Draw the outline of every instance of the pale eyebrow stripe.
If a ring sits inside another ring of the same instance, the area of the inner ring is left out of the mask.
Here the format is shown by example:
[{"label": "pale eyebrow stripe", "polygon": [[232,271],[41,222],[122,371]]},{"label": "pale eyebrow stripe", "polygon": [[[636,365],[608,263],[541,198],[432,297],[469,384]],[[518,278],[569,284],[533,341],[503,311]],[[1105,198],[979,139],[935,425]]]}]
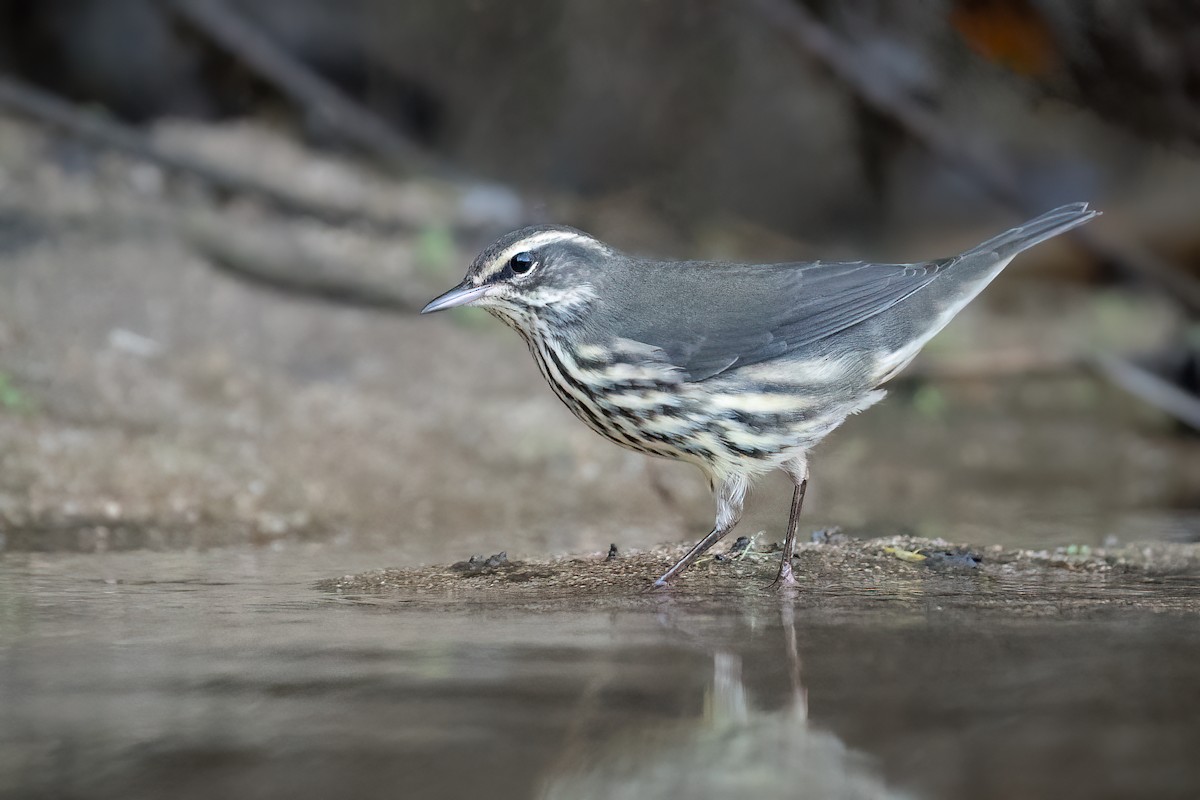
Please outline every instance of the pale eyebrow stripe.
[{"label": "pale eyebrow stripe", "polygon": [[479,283],[502,269],[507,262],[517,253],[538,248],[554,242],[571,241],[603,250],[603,245],[590,236],[583,234],[567,231],[543,231],[514,243],[497,255],[485,271],[481,271],[474,282]]}]

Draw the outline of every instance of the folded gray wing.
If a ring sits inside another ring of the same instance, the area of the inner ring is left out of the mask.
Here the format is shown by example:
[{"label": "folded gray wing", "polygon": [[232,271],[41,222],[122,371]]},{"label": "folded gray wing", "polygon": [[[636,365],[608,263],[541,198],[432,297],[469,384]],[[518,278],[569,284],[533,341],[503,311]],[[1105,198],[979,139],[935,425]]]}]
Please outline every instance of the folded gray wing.
[{"label": "folded gray wing", "polygon": [[671,363],[685,371],[691,381],[701,381],[735,368],[778,358],[861,323],[885,311],[927,286],[952,260],[905,265],[846,262],[759,266],[719,265],[678,265],[688,271],[663,277],[679,290],[672,294],[679,300],[669,308],[631,315],[623,321],[627,337],[661,349]]}]

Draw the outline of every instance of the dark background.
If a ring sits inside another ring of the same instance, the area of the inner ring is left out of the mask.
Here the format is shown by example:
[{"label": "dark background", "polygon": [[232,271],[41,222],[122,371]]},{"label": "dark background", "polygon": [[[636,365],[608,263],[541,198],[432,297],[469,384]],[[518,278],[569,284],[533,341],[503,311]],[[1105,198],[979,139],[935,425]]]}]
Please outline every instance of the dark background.
[{"label": "dark background", "polygon": [[0,4],[0,369],[1,501],[11,547],[131,547],[303,537],[403,542],[417,559],[460,557],[472,549],[562,550],[685,538],[709,516],[704,487],[686,469],[633,457],[594,439],[554,403],[515,338],[478,314],[418,321],[411,312],[457,280],[475,252],[497,234],[530,221],[567,221],[637,253],[756,260],[856,256],[898,261],[946,255],[1060,203],[1087,199],[1106,213],[1083,233],[1025,254],[896,384],[892,403],[851,424],[818,453],[812,519],[1016,542],[1101,541],[1164,509],[1191,515],[1199,503],[1194,452],[1200,201],[1200,13],[1191,2],[998,1],[919,2],[508,2],[4,0]]}]

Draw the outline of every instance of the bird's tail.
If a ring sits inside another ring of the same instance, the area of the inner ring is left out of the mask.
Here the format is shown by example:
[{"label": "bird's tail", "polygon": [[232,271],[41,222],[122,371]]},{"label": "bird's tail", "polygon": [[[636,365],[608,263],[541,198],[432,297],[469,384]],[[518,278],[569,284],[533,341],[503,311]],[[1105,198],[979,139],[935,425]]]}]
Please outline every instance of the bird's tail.
[{"label": "bird's tail", "polygon": [[988,285],[1017,254],[1046,240],[1087,222],[1099,214],[1084,203],[1076,203],[1055,209],[988,240],[956,257],[936,262],[941,272],[924,290],[912,293],[906,301],[908,310],[896,323],[898,336],[905,343],[880,362],[880,377],[875,385],[880,385],[890,379],[912,359],[928,340],[948,324],[959,311]]},{"label": "bird's tail", "polygon": [[1019,253],[1046,240],[1087,222],[1099,214],[1096,210],[1089,209],[1087,203],[1075,203],[1057,208],[988,240],[964,253],[964,257],[994,253],[997,261],[1006,262]]}]

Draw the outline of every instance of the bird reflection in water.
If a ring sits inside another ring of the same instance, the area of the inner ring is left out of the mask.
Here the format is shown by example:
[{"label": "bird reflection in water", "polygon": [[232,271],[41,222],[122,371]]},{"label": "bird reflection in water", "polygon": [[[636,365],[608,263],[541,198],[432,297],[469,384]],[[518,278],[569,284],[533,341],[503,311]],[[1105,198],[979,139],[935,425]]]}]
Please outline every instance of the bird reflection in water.
[{"label": "bird reflection in water", "polygon": [[779,710],[756,709],[743,681],[741,656],[724,647],[713,652],[713,678],[705,698],[703,718],[623,733],[619,738],[559,765],[546,783],[542,797],[548,800],[651,800],[655,798],[685,798],[692,800],[739,797],[835,800],[857,798],[911,798],[910,794],[887,787],[868,755],[851,749],[836,736],[810,724],[795,628],[792,597],[779,597],[784,648],[790,664],[791,693]]}]

